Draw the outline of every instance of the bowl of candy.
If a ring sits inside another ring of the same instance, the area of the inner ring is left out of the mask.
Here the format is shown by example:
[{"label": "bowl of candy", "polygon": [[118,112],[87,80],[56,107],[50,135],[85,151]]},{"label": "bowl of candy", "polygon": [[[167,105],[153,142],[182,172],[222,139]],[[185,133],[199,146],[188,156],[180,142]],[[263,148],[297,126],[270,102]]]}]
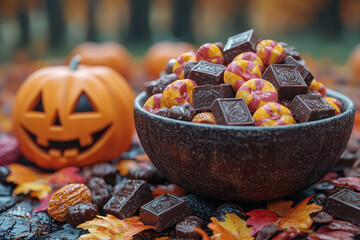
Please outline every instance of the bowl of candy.
[{"label": "bowl of candy", "polygon": [[321,178],[336,162],[344,150],[352,131],[355,108],[351,100],[343,94],[327,89],[316,80],[296,50],[285,43],[278,43],[272,40],[260,40],[252,29],[229,38],[224,46],[220,43],[205,43],[195,52],[183,53],[178,59],[170,61],[164,73],[159,79],[146,83],[146,91],[136,97],[134,111],[136,128],[143,147],[151,160],[162,174],[188,191],[213,198],[242,201],[261,201],[275,199],[293,194],[310,186]]}]

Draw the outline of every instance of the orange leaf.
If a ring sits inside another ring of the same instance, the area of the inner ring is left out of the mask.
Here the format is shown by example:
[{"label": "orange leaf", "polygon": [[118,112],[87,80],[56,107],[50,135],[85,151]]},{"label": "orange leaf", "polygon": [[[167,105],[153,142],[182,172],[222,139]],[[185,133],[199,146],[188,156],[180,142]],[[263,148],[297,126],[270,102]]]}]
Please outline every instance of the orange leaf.
[{"label": "orange leaf", "polygon": [[13,163],[13,164],[8,165],[10,172],[6,179],[7,182],[12,182],[16,184],[19,184],[38,180],[42,179],[46,179],[50,174],[43,173],[37,170],[30,167],[27,167],[23,165],[17,163]]},{"label": "orange leaf", "polygon": [[120,175],[125,176],[127,176],[130,170],[130,169],[135,168],[138,166],[137,162],[135,160],[127,159],[121,159],[115,166],[118,171],[119,171]]},{"label": "orange leaf", "polygon": [[202,229],[198,227],[195,227],[194,230],[201,235],[201,239],[204,240],[210,240],[208,234]]},{"label": "orange leaf", "polygon": [[16,188],[14,190],[12,195],[27,194],[31,193],[30,194],[31,197],[35,197],[39,199],[46,198],[51,191],[53,189],[48,185],[48,181],[39,179],[41,180],[37,180],[29,182],[18,184]]},{"label": "orange leaf", "polygon": [[150,229],[156,229],[152,226],[144,225],[140,220],[140,218],[136,216],[129,218],[121,220],[111,215],[107,215],[106,217],[102,216],[98,216],[94,219],[81,224],[76,227],[78,228],[82,228],[87,230],[91,233],[80,236],[78,240],[92,239],[103,240],[110,240],[114,239],[123,240],[130,240],[135,235],[145,230]]},{"label": "orange leaf", "polygon": [[246,221],[242,219],[235,214],[230,213],[226,213],[226,216],[225,221],[220,222],[214,217],[211,218],[212,223],[209,223],[208,226],[213,232],[215,236],[214,237],[215,239],[226,240],[250,240],[254,239],[251,235],[252,227],[247,227],[246,222]]},{"label": "orange leaf", "polygon": [[267,204],[267,209],[275,213],[279,216],[281,217],[285,215],[288,211],[292,209],[291,206],[292,206],[294,202],[292,201],[285,201],[281,199],[277,200],[269,201]]},{"label": "orange leaf", "polygon": [[295,207],[290,210],[278,221],[277,226],[278,226],[280,231],[288,229],[292,227],[294,228],[301,229],[309,229],[311,226],[313,222],[310,216],[309,215],[314,212],[318,211],[322,209],[322,206],[320,206],[314,203],[310,204],[308,204],[309,200],[313,197],[311,196],[305,199]]},{"label": "orange leaf", "polygon": [[145,153],[141,154],[140,154],[135,157],[135,160],[143,162],[151,162],[147,154]]}]

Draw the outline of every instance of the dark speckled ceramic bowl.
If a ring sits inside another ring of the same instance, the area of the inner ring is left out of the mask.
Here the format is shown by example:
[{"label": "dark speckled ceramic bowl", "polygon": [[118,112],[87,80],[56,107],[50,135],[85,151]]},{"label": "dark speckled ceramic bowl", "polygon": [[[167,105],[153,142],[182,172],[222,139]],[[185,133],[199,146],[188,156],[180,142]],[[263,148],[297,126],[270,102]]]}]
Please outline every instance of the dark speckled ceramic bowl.
[{"label": "dark speckled ceramic bowl", "polygon": [[188,191],[210,197],[230,200],[257,201],[269,200],[293,194],[310,186],[322,177],[336,162],[346,147],[352,130],[354,119],[354,105],[350,99],[339,93],[329,90],[328,95],[335,97],[341,101],[343,105],[342,113],[337,116],[317,121],[286,126],[272,127],[241,127],[199,124],[165,118],[146,112],[142,107],[147,98],[146,93],[142,93],[135,99],[135,123],[142,144],[150,159],[162,174]]}]

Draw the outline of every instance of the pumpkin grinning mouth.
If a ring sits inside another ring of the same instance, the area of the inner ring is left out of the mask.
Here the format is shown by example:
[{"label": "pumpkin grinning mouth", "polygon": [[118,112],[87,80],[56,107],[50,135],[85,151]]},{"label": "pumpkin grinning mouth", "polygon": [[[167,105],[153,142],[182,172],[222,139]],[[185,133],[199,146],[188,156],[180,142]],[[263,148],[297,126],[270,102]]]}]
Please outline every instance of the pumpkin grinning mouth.
[{"label": "pumpkin grinning mouth", "polygon": [[50,149],[55,149],[60,150],[62,154],[63,154],[65,150],[70,149],[74,149],[74,148],[78,149],[79,153],[81,153],[87,150],[93,146],[103,135],[110,127],[111,123],[104,128],[92,134],[93,142],[90,144],[86,146],[81,146],[79,141],[78,139],[67,141],[59,141],[49,140],[49,145],[46,147],[41,145],[37,143],[36,138],[37,140],[37,136],[31,132],[23,126],[22,126],[25,131],[37,146],[42,149],[48,153]]}]

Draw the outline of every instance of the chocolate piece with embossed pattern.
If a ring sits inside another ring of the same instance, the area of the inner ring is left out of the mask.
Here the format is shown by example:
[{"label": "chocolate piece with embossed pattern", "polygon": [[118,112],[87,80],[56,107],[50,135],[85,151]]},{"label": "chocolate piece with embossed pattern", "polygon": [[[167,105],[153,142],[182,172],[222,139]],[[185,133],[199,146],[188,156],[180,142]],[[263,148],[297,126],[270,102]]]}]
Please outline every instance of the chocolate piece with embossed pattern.
[{"label": "chocolate piece with embossed pattern", "polygon": [[273,84],[278,92],[279,99],[283,98],[287,99],[291,99],[300,94],[306,94],[308,87],[299,72],[295,65],[279,64],[273,64],[268,66],[262,76],[263,78]]},{"label": "chocolate piece with embossed pattern", "polygon": [[304,80],[308,87],[311,83],[314,78],[313,74],[311,72],[307,66],[306,65],[302,65],[299,61],[295,60],[292,56],[286,56],[286,57],[283,62],[283,64],[294,65],[296,66],[300,74]]},{"label": "chocolate piece with embossed pattern", "polygon": [[188,78],[194,81],[195,81],[198,86],[203,85],[211,84],[212,85],[217,85],[223,83],[224,83],[223,78],[224,72],[226,68],[224,65],[216,64],[204,61],[200,61],[197,65],[192,68],[189,73]]},{"label": "chocolate piece with embossed pattern", "polygon": [[231,85],[229,84],[221,84],[216,86],[212,85],[208,85],[198,86],[194,87],[193,92],[193,106],[197,113],[203,112],[207,112],[211,111],[210,107],[213,102],[218,98],[233,98],[235,97],[235,93]]},{"label": "chocolate piece with embossed pattern", "polygon": [[166,193],[148,203],[140,208],[140,220],[146,225],[150,225],[155,227],[156,231],[160,232],[175,224],[179,222],[191,214],[189,207],[185,200],[167,193]]},{"label": "chocolate piece with embossed pattern", "polygon": [[251,114],[243,98],[220,98],[215,100],[211,106],[211,110],[215,118],[216,123],[221,125],[242,126],[248,126],[255,125]]},{"label": "chocolate piece with embossed pattern", "polygon": [[305,122],[318,120],[330,117],[335,116],[335,110],[321,95],[317,95],[303,94],[304,95],[299,95],[294,98],[290,106],[290,110],[299,122]]}]

